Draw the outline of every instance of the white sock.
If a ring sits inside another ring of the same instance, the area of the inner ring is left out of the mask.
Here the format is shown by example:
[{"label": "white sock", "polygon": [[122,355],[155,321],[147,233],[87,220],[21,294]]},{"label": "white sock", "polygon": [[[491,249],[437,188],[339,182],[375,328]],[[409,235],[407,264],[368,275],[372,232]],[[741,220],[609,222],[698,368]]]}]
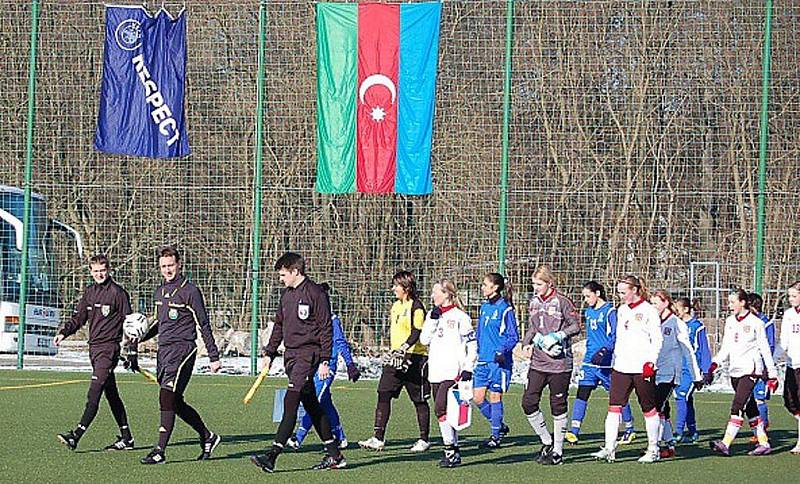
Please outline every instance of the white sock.
[{"label": "white sock", "polygon": [[609,411],[605,421],[605,449],[610,452],[615,449],[621,417],[620,412]]},{"label": "white sock", "polygon": [[444,421],[438,421],[440,431],[444,445],[455,445],[455,432],[451,425]]},{"label": "white sock", "polygon": [[554,416],[553,419],[554,425],[553,438],[554,444],[553,442],[554,453],[559,455],[563,455],[563,448],[564,438],[566,430],[567,424],[567,413],[558,416]]},{"label": "white sock", "polygon": [[797,420],[798,429],[797,440],[797,446],[800,447],[800,415],[795,415],[795,419]]},{"label": "white sock", "polygon": [[552,437],[547,428],[544,417],[541,411],[536,411],[535,413],[526,416],[529,423],[534,431],[539,437],[541,441],[544,445],[552,445],[553,442]]},{"label": "white sock", "polygon": [[648,450],[654,452],[658,451],[658,441],[660,433],[659,432],[661,425],[661,420],[657,413],[654,411],[652,415],[644,417],[648,441]]}]

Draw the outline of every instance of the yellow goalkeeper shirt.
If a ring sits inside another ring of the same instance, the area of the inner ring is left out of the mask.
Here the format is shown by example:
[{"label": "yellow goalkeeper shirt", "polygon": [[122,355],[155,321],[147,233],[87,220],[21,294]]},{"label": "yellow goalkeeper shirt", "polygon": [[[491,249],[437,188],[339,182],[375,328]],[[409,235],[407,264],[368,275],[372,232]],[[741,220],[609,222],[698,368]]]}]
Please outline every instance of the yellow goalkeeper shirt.
[{"label": "yellow goalkeeper shirt", "polygon": [[[425,313],[423,305],[418,299],[402,301],[398,300],[392,305],[390,313],[390,341],[392,350],[398,349],[401,345],[407,341],[411,333],[412,326],[421,331],[425,318]],[[407,350],[410,353],[422,355],[427,355],[428,348],[418,341]]]}]

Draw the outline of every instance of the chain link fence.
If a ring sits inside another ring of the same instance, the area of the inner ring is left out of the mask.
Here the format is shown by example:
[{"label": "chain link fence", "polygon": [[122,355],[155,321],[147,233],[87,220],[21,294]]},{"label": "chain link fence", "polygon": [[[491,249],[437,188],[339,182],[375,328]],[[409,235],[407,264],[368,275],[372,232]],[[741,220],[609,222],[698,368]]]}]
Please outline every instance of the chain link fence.
[{"label": "chain link fence", "polygon": [[[577,299],[582,283],[593,278],[610,285],[623,272],[642,274],[649,286],[689,295],[691,262],[718,263],[722,288],[752,285],[755,261],[764,4],[756,0],[616,1],[530,1],[514,1],[506,269],[516,289],[520,320],[531,271],[539,264],[551,264],[565,293]],[[88,255],[104,251],[114,260],[116,280],[129,289],[135,309],[151,310],[153,289],[160,283],[155,249],[173,243],[185,253],[185,271],[202,290],[220,343],[234,354],[246,351],[251,315],[251,262],[259,1],[164,2],[173,15],[185,6],[188,17],[187,110],[192,156],[174,161],[105,155],[93,149],[103,55],[104,5],[94,1],[41,1],[33,161],[33,190],[43,196],[36,220],[55,218],[78,231]],[[399,269],[414,270],[425,293],[437,277],[452,277],[474,313],[480,303],[479,280],[497,268],[501,186],[506,0],[443,1],[433,152],[434,194],[424,197],[315,194],[315,175],[316,77],[314,2],[294,0],[270,0],[266,5],[262,268],[258,320],[266,329],[277,304],[278,288],[272,262],[287,249],[305,254],[312,278],[332,283],[334,309],[341,315],[348,336],[362,348],[378,348],[386,341],[391,277]],[[800,193],[796,163],[800,143],[799,4],[781,1],[774,10],[770,96],[764,282],[769,314],[780,316],[782,288],[800,275],[797,233]],[[0,95],[1,185],[23,187],[31,9],[28,2],[0,0],[0,60],[6,79]],[[54,232],[42,245],[37,263],[65,319],[90,278],[71,236]],[[16,252],[7,249],[3,256],[3,301],[14,301]],[[714,275],[699,269],[695,286],[703,286]],[[4,245],[14,231],[0,224]],[[152,12],[160,3],[146,2]]]}]

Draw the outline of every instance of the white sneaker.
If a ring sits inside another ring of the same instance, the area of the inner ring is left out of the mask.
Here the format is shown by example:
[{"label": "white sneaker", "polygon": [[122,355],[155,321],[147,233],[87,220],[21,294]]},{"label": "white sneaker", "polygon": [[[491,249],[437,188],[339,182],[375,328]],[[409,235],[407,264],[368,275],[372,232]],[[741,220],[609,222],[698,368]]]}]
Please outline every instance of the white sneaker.
[{"label": "white sneaker", "polygon": [[597,460],[605,460],[610,463],[615,462],[615,451],[613,450],[608,451],[605,447],[601,447],[599,451],[591,454],[592,457]]},{"label": "white sneaker", "polygon": [[359,446],[366,449],[374,450],[379,451],[384,449],[385,443],[384,441],[380,440],[373,436],[366,440],[358,442]]},{"label": "white sneaker", "polygon": [[415,443],[409,450],[412,452],[416,452],[418,453],[427,451],[430,447],[430,443],[421,439],[420,439],[415,442]]},{"label": "white sneaker", "polygon": [[660,460],[659,450],[648,450],[643,456],[638,459],[638,463],[654,463]]},{"label": "white sneaker", "polygon": [[789,452],[796,455],[800,454],[800,442],[798,442]]},{"label": "white sneaker", "polygon": [[294,450],[298,450],[299,449],[301,445],[297,440],[295,437],[290,437],[285,445],[289,448]]},{"label": "white sneaker", "polygon": [[342,439],[339,444],[339,446],[338,446],[341,451],[341,449],[345,449],[347,448],[349,444],[347,440],[348,439]]}]

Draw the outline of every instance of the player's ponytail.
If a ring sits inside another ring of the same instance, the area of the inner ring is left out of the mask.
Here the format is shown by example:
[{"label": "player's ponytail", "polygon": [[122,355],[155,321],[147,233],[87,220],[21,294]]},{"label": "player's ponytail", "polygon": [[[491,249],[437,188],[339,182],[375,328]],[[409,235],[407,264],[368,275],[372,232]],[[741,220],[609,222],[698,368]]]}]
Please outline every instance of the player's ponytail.
[{"label": "player's ponytail", "polygon": [[628,274],[620,278],[618,282],[625,283],[631,287],[636,288],[637,293],[641,298],[645,300],[649,300],[649,294],[647,289],[642,279],[636,276]]},{"label": "player's ponytail", "polygon": [[732,289],[729,295],[735,295],[739,301],[744,303],[744,309],[751,309],[750,301],[748,297],[748,293],[744,289],[740,288],[735,288],[737,289]]},{"label": "player's ponytail", "polygon": [[496,293],[504,298],[507,303],[511,306],[513,306],[513,289],[510,281],[501,274],[499,273],[493,272],[485,275],[485,278],[489,280],[493,284],[497,286]]},{"label": "player's ponytail", "polygon": [[697,319],[701,319],[704,315],[704,310],[702,306],[701,302],[699,298],[695,298],[691,303],[691,307],[693,311],[694,315]]},{"label": "player's ponytail", "polygon": [[596,281],[592,280],[584,284],[583,288],[597,294],[598,297],[604,301],[608,301],[605,289],[603,285]]},{"label": "player's ponytail", "polygon": [[443,278],[436,282],[448,296],[450,302],[461,310],[466,312],[465,308],[462,303],[458,295],[457,290],[455,285],[450,279]]},{"label": "player's ponytail", "polygon": [[670,294],[665,290],[660,290],[660,289],[653,292],[653,297],[658,297],[664,301],[668,303],[667,309],[672,312],[676,312],[675,309],[675,303],[672,298]]}]

